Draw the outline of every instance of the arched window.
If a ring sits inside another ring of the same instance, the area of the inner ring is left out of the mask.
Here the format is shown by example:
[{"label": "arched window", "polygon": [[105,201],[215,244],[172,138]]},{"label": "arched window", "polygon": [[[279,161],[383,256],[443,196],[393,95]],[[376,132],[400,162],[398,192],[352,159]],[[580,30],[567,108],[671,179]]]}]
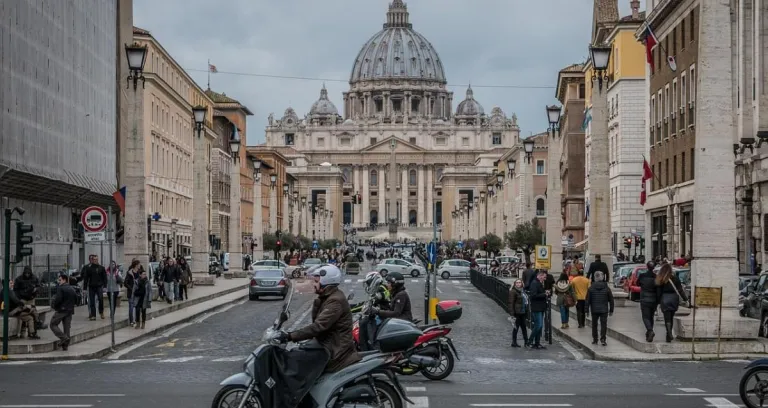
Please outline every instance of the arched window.
[{"label": "arched window", "polygon": [[378,186],[378,174],[377,170],[371,170],[370,173],[370,186]]},{"label": "arched window", "polygon": [[344,167],[343,169],[343,173],[345,180],[346,183],[352,183],[352,176],[351,171],[349,167]]},{"label": "arched window", "polygon": [[542,217],[546,215],[545,204],[545,199],[543,198],[538,198],[536,201],[536,216],[541,217]]},{"label": "arched window", "polygon": [[409,171],[409,185],[412,186],[416,186],[418,181],[417,178],[417,173],[415,169],[413,169]]}]

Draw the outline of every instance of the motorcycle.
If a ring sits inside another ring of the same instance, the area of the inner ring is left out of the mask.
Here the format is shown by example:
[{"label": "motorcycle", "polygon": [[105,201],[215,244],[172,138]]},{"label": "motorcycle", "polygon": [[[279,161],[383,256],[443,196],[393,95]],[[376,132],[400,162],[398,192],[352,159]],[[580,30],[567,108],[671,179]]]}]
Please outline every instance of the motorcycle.
[{"label": "motorcycle", "polygon": [[741,399],[747,408],[758,408],[763,406],[763,401],[768,399],[768,359],[760,359],[752,362],[744,368],[747,370],[740,380],[739,391]]},{"label": "motorcycle", "polygon": [[402,359],[402,350],[406,350],[421,335],[421,331],[408,322],[396,319],[382,327],[382,351],[363,353],[362,360],[333,373],[323,373],[330,356],[324,347],[315,340],[304,342],[294,349],[288,351],[285,344],[278,341],[280,329],[290,316],[289,308],[293,292],[287,299],[273,325],[264,333],[264,343],[255,349],[243,364],[243,371],[220,382],[222,387],[213,399],[212,408],[292,408],[300,405],[335,408],[376,408],[388,403],[393,408],[405,408],[405,401],[412,404],[391,368],[392,364]]},{"label": "motorcycle", "polygon": [[[429,380],[439,381],[445,379],[451,374],[455,364],[455,360],[459,360],[457,351],[448,335],[453,329],[441,322],[451,323],[461,316],[461,308],[456,314],[456,308],[449,311],[450,316],[446,316],[446,313],[441,313],[441,308],[438,304],[438,318],[442,324],[417,326],[422,333],[411,347],[403,353],[402,358],[394,364],[393,369],[400,375],[412,375],[420,373]],[[364,303],[362,312],[355,319],[352,332],[355,343],[360,347],[360,321],[362,316],[367,315],[372,299]],[[443,301],[444,305],[447,304],[460,306],[458,301]],[[389,319],[382,320],[377,316],[377,325],[386,323]],[[374,345],[378,342],[380,335],[377,331]]]}]

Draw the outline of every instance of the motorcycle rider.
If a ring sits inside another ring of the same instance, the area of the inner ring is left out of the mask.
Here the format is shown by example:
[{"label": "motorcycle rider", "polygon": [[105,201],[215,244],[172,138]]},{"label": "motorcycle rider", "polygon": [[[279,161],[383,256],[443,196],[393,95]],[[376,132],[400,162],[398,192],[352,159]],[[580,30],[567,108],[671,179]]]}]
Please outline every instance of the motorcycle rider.
[{"label": "motorcycle rider", "polygon": [[310,275],[314,282],[315,293],[319,296],[314,300],[312,311],[312,323],[302,328],[292,332],[281,332],[277,334],[276,340],[297,342],[306,340],[315,339],[329,352],[330,359],[326,367],[326,372],[335,372],[361,360],[357,352],[352,335],[352,315],[348,301],[344,293],[337,287],[341,284],[342,274],[338,267],[331,265],[324,265],[313,270]]},{"label": "motorcycle rider", "polygon": [[374,307],[371,311],[372,315],[377,315],[383,318],[396,318],[409,321],[413,321],[410,298],[405,288],[405,278],[400,272],[391,272],[386,277],[387,281],[390,285],[390,290],[393,294],[389,310]]},{"label": "motorcycle rider", "polygon": [[[367,274],[363,284],[366,292],[373,300],[372,308],[389,309],[390,294],[385,284],[383,279],[379,273],[374,271]],[[367,316],[362,316],[359,321],[359,346],[362,351],[372,350],[375,348],[373,342],[379,322],[375,316],[371,315]],[[353,309],[362,305],[358,304],[353,307]]]}]

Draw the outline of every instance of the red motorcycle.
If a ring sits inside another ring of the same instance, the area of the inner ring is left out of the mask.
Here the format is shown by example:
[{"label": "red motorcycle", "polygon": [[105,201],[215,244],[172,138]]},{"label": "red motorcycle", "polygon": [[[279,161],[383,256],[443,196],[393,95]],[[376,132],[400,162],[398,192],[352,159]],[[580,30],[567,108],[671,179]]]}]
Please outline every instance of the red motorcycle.
[{"label": "red motorcycle", "polygon": [[[457,351],[448,335],[453,329],[447,325],[459,319],[462,313],[462,308],[459,301],[442,301],[437,304],[437,317],[440,324],[419,326],[423,333],[409,349],[404,352],[401,359],[392,365],[397,374],[410,375],[420,373],[429,380],[442,380],[448,377],[454,368],[455,360],[459,360]],[[360,332],[359,321],[355,321],[352,332],[355,343],[359,345],[359,336]],[[418,357],[428,357],[423,360]]]}]

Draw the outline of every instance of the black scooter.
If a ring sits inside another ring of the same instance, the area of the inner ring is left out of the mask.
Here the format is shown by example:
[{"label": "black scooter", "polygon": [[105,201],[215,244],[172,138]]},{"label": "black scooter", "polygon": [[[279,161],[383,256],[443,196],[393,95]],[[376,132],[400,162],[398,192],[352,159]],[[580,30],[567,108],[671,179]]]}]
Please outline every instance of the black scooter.
[{"label": "black scooter", "polygon": [[746,371],[742,377],[739,386],[740,397],[747,408],[759,408],[764,406],[764,401],[768,400],[768,358],[756,360],[745,367]]}]

